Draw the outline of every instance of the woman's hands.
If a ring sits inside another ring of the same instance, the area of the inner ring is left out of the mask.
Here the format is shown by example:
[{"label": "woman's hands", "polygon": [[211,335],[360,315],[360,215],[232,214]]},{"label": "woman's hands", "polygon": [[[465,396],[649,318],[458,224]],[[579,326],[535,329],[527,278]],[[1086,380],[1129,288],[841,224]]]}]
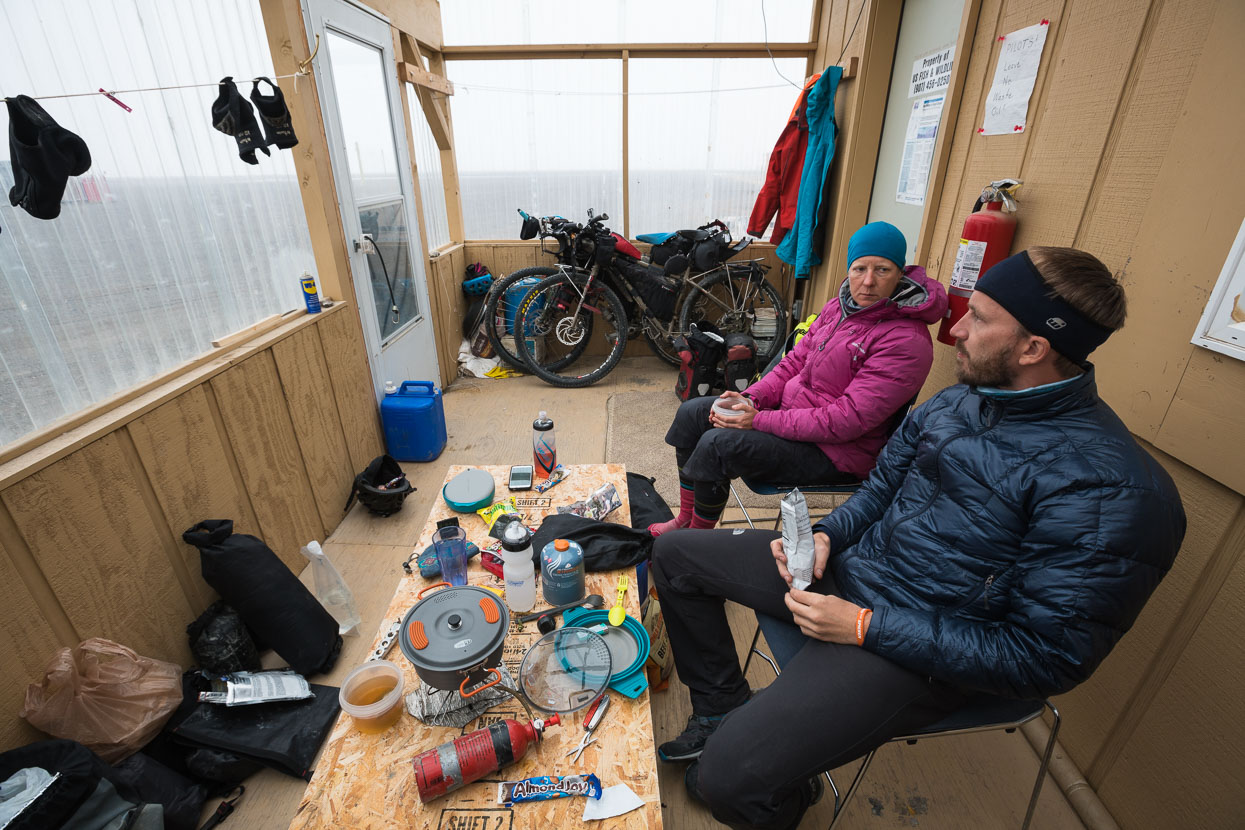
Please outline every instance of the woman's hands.
[{"label": "woman's hands", "polygon": [[[856,621],[860,611],[860,607],[839,597],[791,588],[783,598],[794,619],[795,623],[805,635],[824,641],[847,644],[856,644]],[[824,574],[830,553],[829,535],[817,531],[814,535],[814,577],[819,580]],[[780,575],[788,585],[792,585],[793,579],[789,571],[781,537],[771,541],[771,552],[775,560]],[[867,631],[872,614],[866,613],[862,631]]]},{"label": "woman's hands", "polygon": [[752,423],[757,410],[750,399],[735,391],[726,391],[718,398],[727,405],[733,406],[737,414],[727,417],[722,416],[711,409],[709,415],[710,423],[716,427],[749,430],[753,428]]}]

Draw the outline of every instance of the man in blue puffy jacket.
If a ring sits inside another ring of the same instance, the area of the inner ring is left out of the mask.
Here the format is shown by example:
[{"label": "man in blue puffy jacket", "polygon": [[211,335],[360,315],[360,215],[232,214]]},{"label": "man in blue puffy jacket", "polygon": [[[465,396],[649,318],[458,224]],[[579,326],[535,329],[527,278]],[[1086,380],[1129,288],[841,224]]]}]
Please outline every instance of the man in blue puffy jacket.
[{"label": "man in blue puffy jacket", "polygon": [[[1174,483],[1097,394],[1089,354],[1124,324],[1124,290],[1099,260],[1076,249],[1039,247],[1008,258],[981,276],[963,319],[955,327],[958,384],[942,391],[913,411],[887,445],[869,479],[846,503],[814,526],[814,579],[806,591],[792,588],[781,539],[766,531],[671,531],[654,542],[653,570],[679,675],[690,691],[693,713],[683,734],[658,748],[663,760],[695,760],[685,774],[690,793],[706,802],[719,820],[737,827],[792,828],[815,797],[811,777],[859,757],[893,737],[937,721],[978,691],[1018,698],[1039,698],[1068,691],[1089,677],[1131,625],[1175,558],[1187,525]],[[793,622],[810,639],[773,684],[750,700],[725,615],[723,598]]]}]

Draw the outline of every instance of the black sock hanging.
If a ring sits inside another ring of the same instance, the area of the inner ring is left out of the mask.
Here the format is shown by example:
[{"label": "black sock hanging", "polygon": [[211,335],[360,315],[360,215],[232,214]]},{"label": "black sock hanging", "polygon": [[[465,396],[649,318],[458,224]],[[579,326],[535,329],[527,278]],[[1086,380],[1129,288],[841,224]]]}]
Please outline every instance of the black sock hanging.
[{"label": "black sock hanging", "polygon": [[[282,90],[265,76],[255,79],[250,96],[263,124],[267,144],[276,146],[280,149],[288,149],[297,145],[298,140],[292,127],[290,113],[287,107]],[[266,83],[274,90],[272,96],[266,96],[261,93],[259,87],[260,80]]]},{"label": "black sock hanging", "polygon": [[91,156],[86,144],[79,136],[60,126],[33,98],[23,95],[6,99],[9,121],[9,142],[14,184],[9,194],[11,204],[22,208],[34,217],[49,220],[57,217],[68,177],[81,175],[91,167]]},{"label": "black sock hanging", "polygon": [[239,92],[231,77],[227,76],[220,81],[218,98],[213,103],[211,109],[212,126],[219,131],[234,137],[237,142],[240,158],[248,164],[257,164],[256,150],[262,151],[266,155],[270,155],[251,105]]}]

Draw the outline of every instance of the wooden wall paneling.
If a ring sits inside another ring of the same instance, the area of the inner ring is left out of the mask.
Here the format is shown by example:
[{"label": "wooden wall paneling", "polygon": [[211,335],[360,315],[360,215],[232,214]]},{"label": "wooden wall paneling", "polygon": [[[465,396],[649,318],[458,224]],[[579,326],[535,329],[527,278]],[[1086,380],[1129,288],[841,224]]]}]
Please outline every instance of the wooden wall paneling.
[{"label": "wooden wall paneling", "polygon": [[188,572],[196,577],[189,599],[196,613],[211,603],[215,593],[198,577],[200,570],[198,550],[182,542],[181,533],[204,519],[227,518],[234,520],[236,532],[258,534],[259,530],[250,502],[243,487],[231,447],[227,446],[214,417],[205,387],[193,388],[127,425],[128,432],[175,543],[174,547]]},{"label": "wooden wall paneling", "polygon": [[1098,794],[1122,827],[1155,830],[1239,827],[1245,804],[1245,777],[1241,773],[1241,745],[1245,730],[1245,710],[1241,706],[1241,678],[1245,670],[1245,641],[1238,634],[1245,629],[1245,564],[1240,555],[1245,546],[1245,514],[1240,514],[1225,545],[1225,555],[1232,555],[1235,563],[1189,643],[1105,779],[1097,785]]},{"label": "wooden wall paneling", "polygon": [[168,549],[168,529],[158,527],[142,496],[135,472],[138,462],[127,457],[123,439],[116,434],[110,434],[0,492],[17,529],[79,637],[104,637],[123,643],[142,654],[187,665],[190,657],[184,629],[199,611],[191,607]]},{"label": "wooden wall paneling", "polygon": [[439,0],[362,0],[363,3],[383,15],[399,30],[415,37],[421,42],[434,49],[440,49],[443,44]]},{"label": "wooden wall paneling", "polygon": [[1153,668],[1172,658],[1166,651],[1176,646],[1167,643],[1172,630],[1187,614],[1195,588],[1216,552],[1241,502],[1240,497],[1177,460],[1143,443],[1143,447],[1164,465],[1179,489],[1189,526],[1178,558],[1129,632],[1089,680],[1057,701],[1067,726],[1059,738],[1069,756],[1093,784],[1102,776],[1100,755],[1113,755],[1111,744],[1117,732],[1128,734],[1164,677],[1154,675]]},{"label": "wooden wall paneling", "polygon": [[362,471],[373,458],[384,452],[384,442],[376,400],[362,335],[357,316],[351,313],[338,313],[322,321],[316,327],[341,426],[349,456],[351,470],[355,473]]},{"label": "wooden wall paneling", "polygon": [[[1241,129],[1245,126],[1241,106],[1225,106],[1224,90],[1245,88],[1245,71],[1233,55],[1245,26],[1245,7],[1234,3],[1213,5],[1207,0],[1163,3],[1129,108],[1121,114],[1119,136],[1095,188],[1095,198],[1077,243],[1118,271],[1130,298],[1128,324],[1095,354],[1101,392],[1133,432],[1154,442],[1195,347],[1188,344],[1245,212],[1245,170],[1239,162]],[[1213,198],[1208,198],[1203,182],[1215,181]],[[1215,436],[1226,443],[1234,435]]]},{"label": "wooden wall paneling", "polygon": [[307,564],[298,549],[312,539],[323,540],[326,535],[320,518],[273,356],[264,351],[211,380],[211,384],[248,493],[262,531],[261,538],[296,574]]},{"label": "wooden wall paneling", "polygon": [[452,357],[440,363],[442,375],[441,382],[443,386],[448,386],[457,375],[458,366],[457,357],[462,338],[462,325],[468,303],[461,289],[461,281],[465,266],[462,245],[456,245],[431,260],[432,265],[429,275],[429,293],[438,297],[433,303],[436,313],[434,329],[440,353],[448,353]]},{"label": "wooden wall paneling", "polygon": [[280,381],[315,502],[327,537],[345,515],[343,509],[353,488],[354,468],[346,442],[320,339],[314,330],[305,329],[273,345],[272,351]]},{"label": "wooden wall paneling", "polygon": [[1245,410],[1239,404],[1245,400],[1245,362],[1193,346],[1191,357],[1155,441],[1156,445],[1240,493],[1245,494],[1245,444],[1240,439],[1245,433]]},{"label": "wooden wall paneling", "polygon": [[[27,685],[40,679],[47,663],[59,648],[77,643],[78,639],[59,606],[46,590],[44,602],[38,601],[25,584],[18,564],[4,544],[5,530],[12,531],[10,518],[0,505],[0,512],[5,512],[0,531],[0,584],[4,585],[4,608],[2,620],[6,636],[0,639],[0,664],[6,668],[0,678],[0,712],[5,713],[0,720],[0,752],[47,737],[17,715],[23,706]],[[49,613],[62,620],[60,637],[47,617]],[[23,548],[22,560],[30,557],[19,538],[15,545]],[[56,608],[47,608],[48,597],[55,604]],[[36,574],[37,579],[42,580],[42,574]],[[32,568],[28,562],[25,571]]]}]

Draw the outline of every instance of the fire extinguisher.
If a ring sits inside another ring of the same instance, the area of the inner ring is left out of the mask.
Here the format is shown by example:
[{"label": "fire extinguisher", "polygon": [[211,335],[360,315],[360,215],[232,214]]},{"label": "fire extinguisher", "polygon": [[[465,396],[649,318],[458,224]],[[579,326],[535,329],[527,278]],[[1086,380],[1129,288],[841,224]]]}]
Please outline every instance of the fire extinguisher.
[{"label": "fire extinguisher", "polygon": [[938,341],[953,346],[957,340],[949,333],[968,310],[968,303],[979,277],[995,264],[1009,255],[1017,223],[1015,192],[1023,182],[1015,179],[992,181],[983,191],[965,222],[951,277],[948,311],[940,326]]},{"label": "fire extinguisher", "polygon": [[522,723],[511,718],[454,739],[415,757],[413,761],[419,798],[421,802],[426,803],[520,760],[538,743],[546,727],[560,724],[560,717],[556,713],[547,719]]}]

